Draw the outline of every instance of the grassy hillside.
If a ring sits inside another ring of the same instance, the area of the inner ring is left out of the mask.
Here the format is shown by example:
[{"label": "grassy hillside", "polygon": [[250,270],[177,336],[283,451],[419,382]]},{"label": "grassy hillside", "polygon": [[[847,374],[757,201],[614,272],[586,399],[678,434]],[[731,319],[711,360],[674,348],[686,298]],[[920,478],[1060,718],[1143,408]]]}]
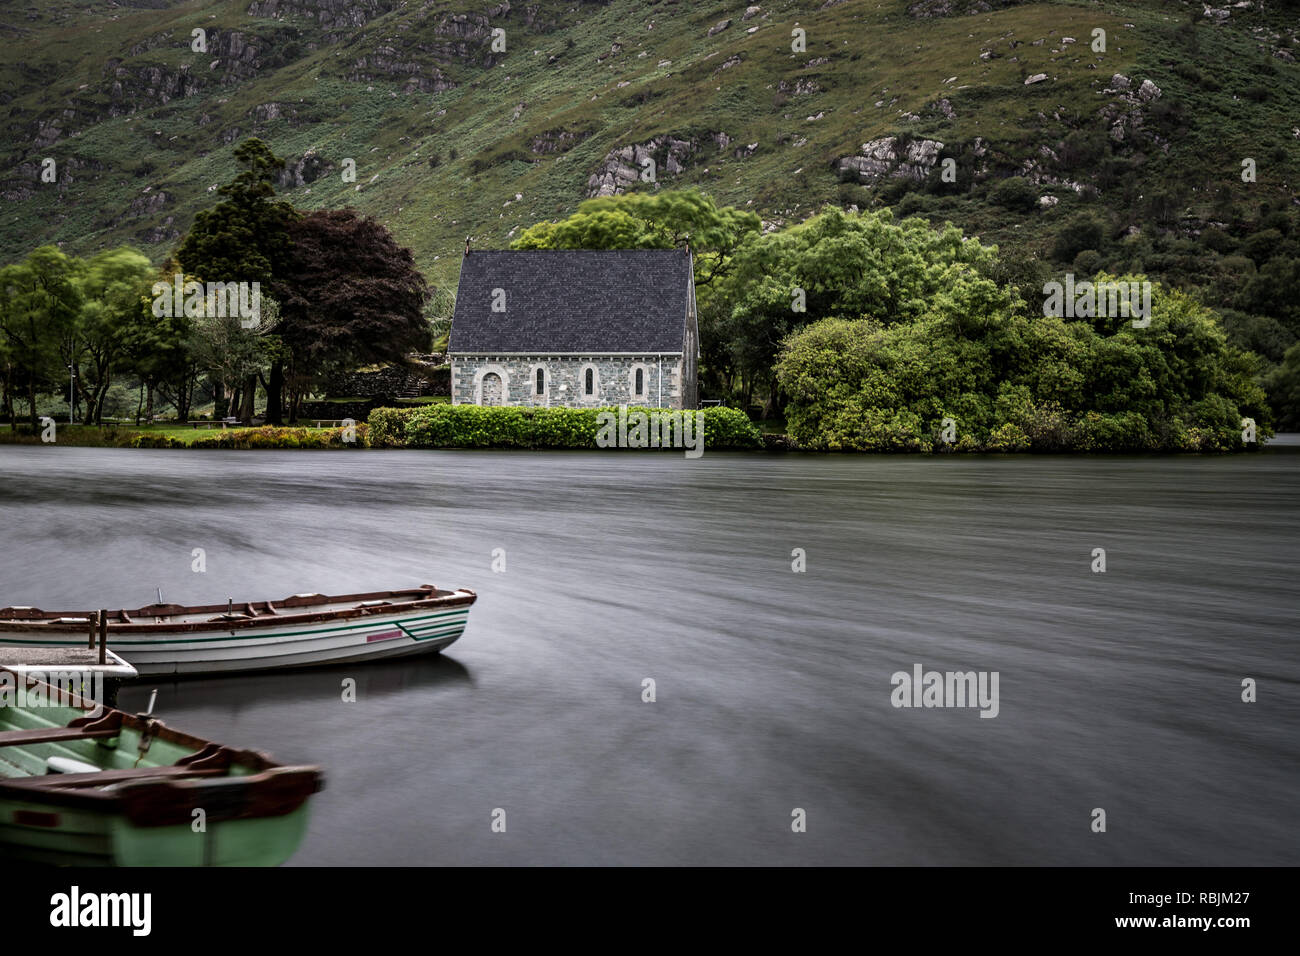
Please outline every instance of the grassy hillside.
[{"label": "grassy hillside", "polygon": [[[6,262],[47,241],[81,254],[128,241],[160,260],[235,168],[230,153],[243,137],[259,135],[299,171],[282,191],[302,208],[351,204],[385,222],[435,283],[453,283],[466,234],[482,247],[501,247],[527,225],[573,211],[611,150],[668,136],[687,142],[677,173],[659,166],[659,185],[699,185],[720,201],[752,208],[770,222],[801,218],[828,202],[864,207],[885,202],[957,225],[1029,257],[1047,255],[1062,224],[1082,209],[1103,214],[1110,244],[1137,229],[1197,238],[1210,220],[1249,231],[1272,209],[1291,209],[1300,175],[1300,92],[1296,9],[1275,3],[1225,9],[1226,21],[1204,15],[1201,2],[1007,3],[996,0],[858,0],[808,4],[764,2],[750,18],[739,2],[499,3],[384,0],[132,0],[119,7],[71,0],[0,2],[0,31],[9,54],[0,70],[4,125],[0,252]],[[838,163],[868,142],[890,135],[938,141],[959,166],[957,183],[892,177],[865,182]],[[1056,205],[1017,208],[992,188],[1017,173]],[[1158,86],[1159,98],[1139,104],[1134,94],[1146,79]],[[1240,181],[1244,157],[1256,159],[1258,182]],[[1107,92],[1114,73],[1132,80],[1129,92]],[[56,162],[57,183],[40,182],[44,159]],[[806,30],[806,52],[791,52],[794,27]],[[1094,28],[1106,30],[1106,52],[1090,48]],[[207,53],[192,50],[192,30],[204,29]],[[490,49],[495,28],[505,30],[505,52]],[[355,183],[341,177],[346,159],[355,161]]]}]

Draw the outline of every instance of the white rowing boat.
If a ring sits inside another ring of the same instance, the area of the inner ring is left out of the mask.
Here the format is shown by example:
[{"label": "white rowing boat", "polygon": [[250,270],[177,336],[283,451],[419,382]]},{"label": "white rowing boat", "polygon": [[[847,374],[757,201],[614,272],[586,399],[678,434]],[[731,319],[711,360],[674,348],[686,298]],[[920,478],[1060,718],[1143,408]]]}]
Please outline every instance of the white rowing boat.
[{"label": "white rowing boat", "polygon": [[[223,673],[371,661],[439,652],[463,633],[476,593],[466,589],[447,591],[428,585],[413,589],[344,595],[298,594],[284,600],[201,606],[156,604],[136,609],[103,612],[108,645],[143,676]],[[40,650],[87,645],[99,612],[47,612],[31,607],[0,608],[0,647],[26,647]]]}]

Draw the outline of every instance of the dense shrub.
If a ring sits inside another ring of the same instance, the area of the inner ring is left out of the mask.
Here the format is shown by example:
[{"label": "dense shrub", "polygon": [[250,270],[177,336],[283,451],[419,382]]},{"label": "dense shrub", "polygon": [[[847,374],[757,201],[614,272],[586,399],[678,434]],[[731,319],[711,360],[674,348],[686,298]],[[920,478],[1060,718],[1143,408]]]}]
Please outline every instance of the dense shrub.
[{"label": "dense shrub", "polygon": [[355,442],[344,441],[346,429],[340,428],[318,430],[305,428],[274,427],[270,426],[257,428],[227,429],[201,436],[188,446],[195,448],[240,449],[284,449],[313,448],[317,449],[365,447],[368,443],[368,425],[355,425]]},{"label": "dense shrub", "polygon": [[1102,256],[1094,249],[1084,249],[1075,256],[1072,267],[1076,277],[1089,277],[1101,270],[1102,262]]},{"label": "dense shrub", "polygon": [[[370,415],[371,445],[431,448],[510,448],[593,449],[599,447],[597,439],[608,420],[600,415],[609,412],[617,422],[618,407],[592,408],[569,408],[495,407],[437,404],[414,409],[377,409]],[[730,407],[681,412],[696,421],[703,417],[705,449],[762,447],[760,432],[744,413]],[[653,413],[669,410],[630,407],[626,413],[634,426],[636,412]]]},{"label": "dense shrub", "polygon": [[989,193],[990,202],[1014,212],[1029,212],[1037,208],[1041,192],[1023,177],[1011,176],[994,185]]},{"label": "dense shrub", "polygon": [[1071,262],[1084,250],[1097,250],[1101,248],[1104,240],[1104,225],[1098,220],[1086,213],[1075,217],[1065,224],[1057,235],[1053,246],[1052,257],[1061,262]]},{"label": "dense shrub", "polygon": [[418,406],[407,408],[379,408],[372,410],[368,418],[369,442],[374,447],[400,447],[405,444],[406,424],[415,413],[421,410]]},{"label": "dense shrub", "polygon": [[[1272,433],[1264,392],[1252,380],[1255,358],[1229,344],[1215,314],[1184,295],[1155,287],[1149,326],[1135,329],[1129,319],[1102,318],[1067,320],[994,307],[983,314],[933,314],[890,327],[871,320],[825,319],[788,338],[776,369],[781,387],[792,399],[786,411],[790,437],[804,448],[833,451],[1064,451],[1109,452],[1242,450],[1242,419],[1255,419],[1261,440]],[[956,434],[941,442],[945,418]],[[1290,384],[1280,375],[1274,390],[1281,394]],[[1143,281],[1143,276],[1124,276],[1119,281]]]},{"label": "dense shrub", "polygon": [[185,447],[185,443],[179,440],[163,434],[139,433],[130,439],[130,447],[137,448],[166,448]]}]

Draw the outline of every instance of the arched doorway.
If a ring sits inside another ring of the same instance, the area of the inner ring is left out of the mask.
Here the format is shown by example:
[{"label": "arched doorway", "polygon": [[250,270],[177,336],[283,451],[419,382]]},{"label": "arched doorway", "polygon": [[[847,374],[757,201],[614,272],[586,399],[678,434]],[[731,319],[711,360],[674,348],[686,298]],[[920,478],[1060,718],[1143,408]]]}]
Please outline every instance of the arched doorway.
[{"label": "arched doorway", "polygon": [[482,394],[481,404],[485,406],[499,406],[503,404],[503,383],[501,378],[496,372],[489,372],[484,375],[481,382]]}]

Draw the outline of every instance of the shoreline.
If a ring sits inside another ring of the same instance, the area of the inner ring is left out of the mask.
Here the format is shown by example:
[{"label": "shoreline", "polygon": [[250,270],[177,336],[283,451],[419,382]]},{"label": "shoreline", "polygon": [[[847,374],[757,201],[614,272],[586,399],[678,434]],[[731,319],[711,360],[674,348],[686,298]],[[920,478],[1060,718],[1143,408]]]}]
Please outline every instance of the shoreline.
[{"label": "shoreline", "polygon": [[[217,450],[248,452],[269,451],[317,452],[324,451],[473,451],[533,453],[538,452],[568,452],[683,453],[681,447],[523,447],[515,445],[474,445],[417,446],[388,444],[373,445],[363,438],[356,442],[327,441],[341,430],[304,426],[262,426],[266,428],[308,432],[320,437],[311,444],[281,444],[225,445],[159,441],[159,432],[130,428],[120,432],[108,427],[74,426],[79,431],[69,436],[56,435],[55,441],[43,441],[40,435],[18,434],[0,424],[0,446],[123,449],[127,450],[206,451]],[[783,434],[764,434],[762,444],[755,447],[717,446],[703,451],[774,455],[800,455],[822,457],[1069,457],[1092,458],[1129,457],[1157,458],[1174,457],[1216,457],[1274,452],[1300,451],[1300,431],[1273,435],[1255,448],[1221,451],[1163,450],[1106,451],[1048,450],[997,451],[953,448],[946,450],[825,450],[800,447]],[[256,429],[194,429],[197,438],[262,430]],[[92,437],[113,440],[86,440]]]}]

